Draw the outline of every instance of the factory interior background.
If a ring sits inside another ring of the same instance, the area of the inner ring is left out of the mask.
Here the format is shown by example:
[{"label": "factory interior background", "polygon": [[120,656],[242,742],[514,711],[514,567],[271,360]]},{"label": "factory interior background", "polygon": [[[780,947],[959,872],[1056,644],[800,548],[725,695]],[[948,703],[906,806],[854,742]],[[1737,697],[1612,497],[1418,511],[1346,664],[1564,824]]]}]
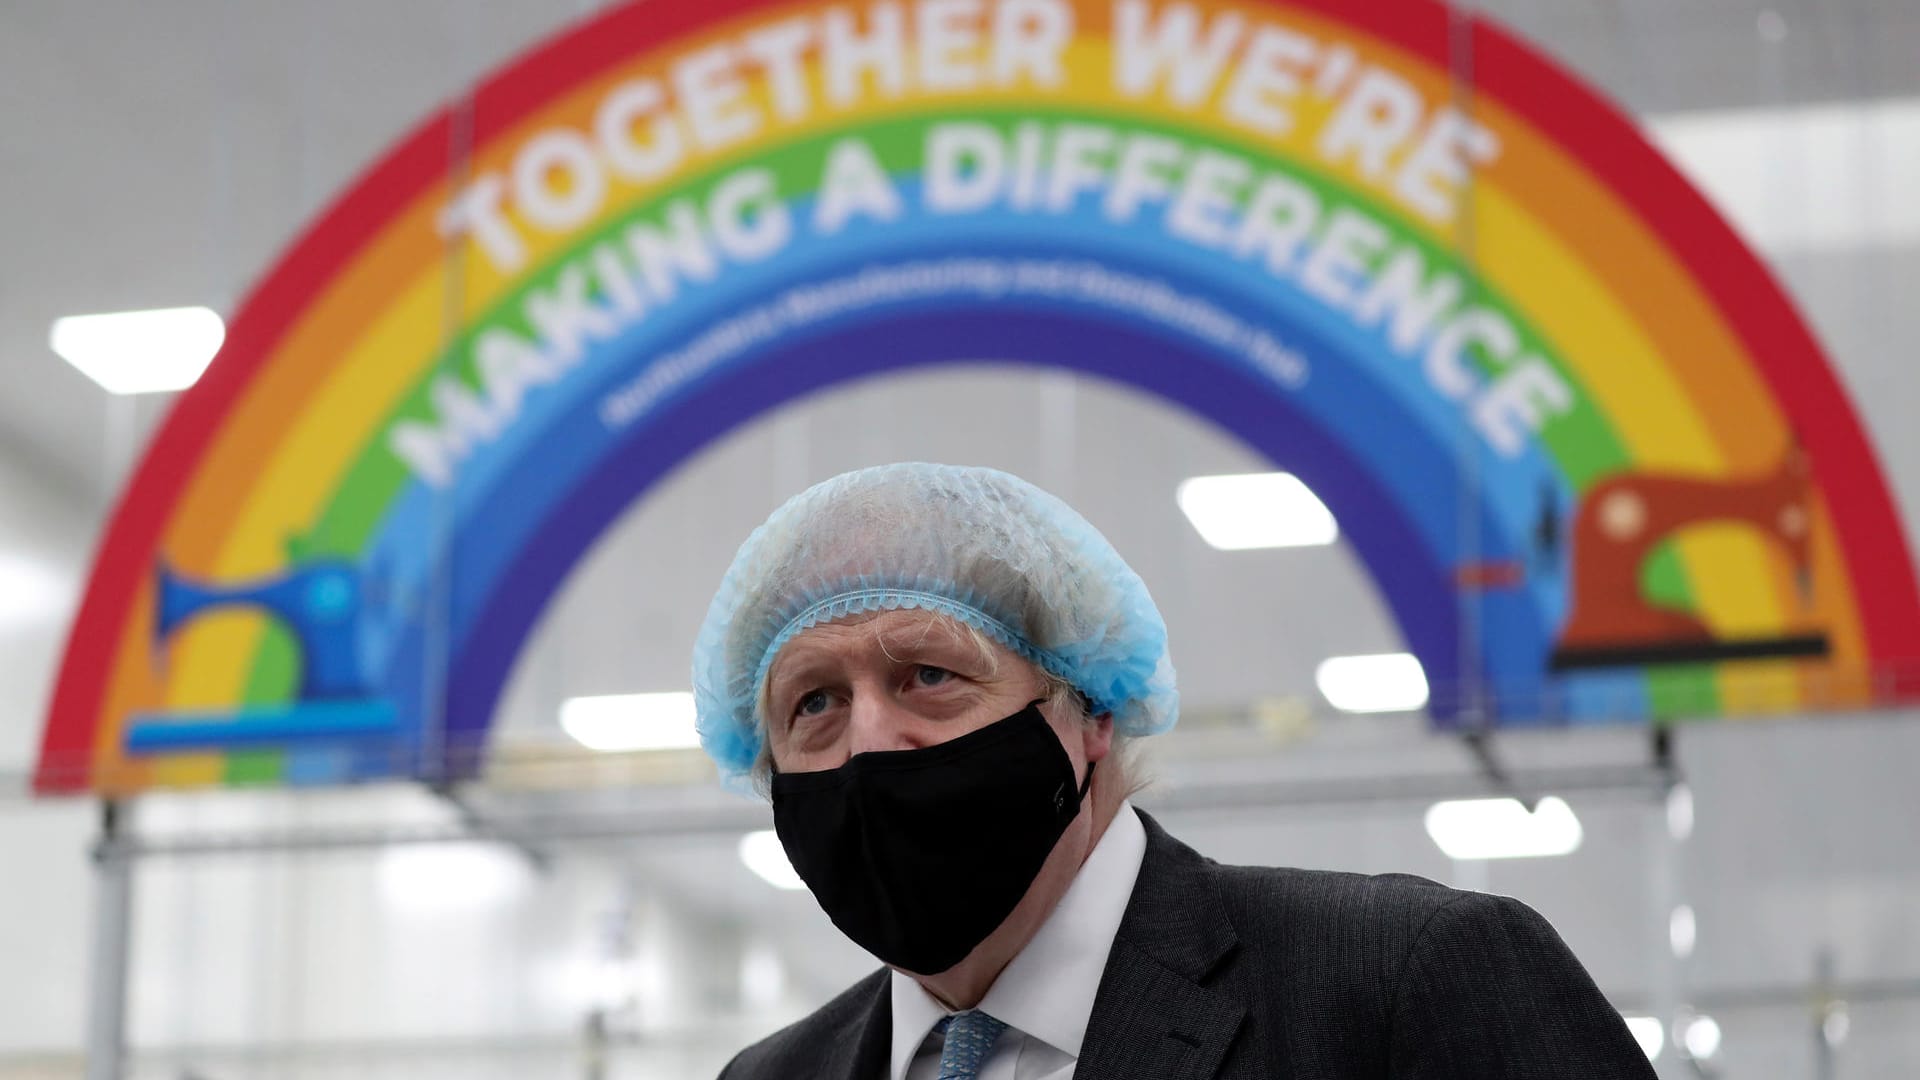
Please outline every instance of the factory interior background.
[{"label": "factory interior background", "polygon": [[[619,7],[575,0],[6,2],[0,14],[0,591],[0,1079],[94,1076],[104,1053],[143,1078],[702,1077],[872,969],[874,961],[840,936],[783,864],[765,803],[723,788],[674,709],[686,688],[695,632],[737,544],[787,496],[843,470],[900,459],[990,465],[1029,479],[1078,508],[1141,573],[1165,614],[1184,701],[1178,728],[1148,742],[1142,806],[1206,855],[1228,862],[1412,874],[1518,897],[1548,917],[1633,1027],[1663,1078],[1898,1080],[1920,1075],[1919,652],[1822,681],[1775,657],[1762,677],[1592,709],[1516,706],[1484,726],[1448,671],[1420,670],[1401,610],[1341,516],[1272,474],[1287,466],[1184,382],[1020,355],[1018,340],[934,365],[895,355],[709,421],[661,461],[637,451],[623,467],[654,472],[519,609],[525,642],[470,662],[491,689],[482,743],[460,741],[429,776],[313,758],[315,773],[161,768],[49,760],[43,748],[65,682],[109,679],[107,661],[75,673],[73,648],[216,682],[225,649],[262,649],[255,691],[285,694],[288,641],[260,611],[223,610],[175,641],[74,636],[117,514],[168,470],[148,468],[175,409],[228,387],[229,358],[272,304],[324,306],[325,273],[255,292],[301,243],[353,232],[328,210],[443,108],[453,137],[483,146],[536,134],[488,117],[521,90],[494,81],[551,48],[591,51],[595,24],[635,34],[720,34],[675,0]],[[1920,505],[1920,7],[1905,0],[1503,0],[1439,8],[1406,0],[1365,18],[1494,25],[1601,96],[1690,183],[1782,290],[1777,310],[1804,320],[1862,430],[1892,512],[1876,536],[1884,561],[1851,565],[1853,603],[1910,585]],[[211,308],[228,335],[201,386],[118,393],[56,350],[55,322],[73,315]],[[488,234],[477,201],[443,216],[424,271],[489,289],[517,263],[555,257],[536,228]],[[1436,805],[1511,796],[1525,801],[1552,854],[1444,850]],[[1278,500],[1282,538],[1207,535],[1206,479],[1265,476],[1227,504]],[[1462,571],[1459,633],[1471,639],[1480,602],[1532,571],[1525,555]],[[249,493],[258,550],[318,543],[271,517],[308,494],[263,482]],[[1719,523],[1687,541],[1789,577],[1787,550]],[[741,275],[779,263],[767,218],[741,217],[732,238]],[[1303,20],[1326,42],[1345,22],[1318,2],[1243,6],[1256,17]],[[1509,108],[1473,80],[1488,52],[1455,56],[1459,110]],[[310,445],[331,453],[325,396],[351,393],[344,377],[311,383]],[[597,174],[583,166],[549,190],[548,216],[566,218]],[[213,594],[239,578],[182,559],[171,585]],[[462,169],[445,190],[517,165],[428,147]],[[312,346],[310,363],[344,371],[370,334]],[[598,409],[643,413],[656,386],[637,379]],[[867,12],[872,5],[731,5],[729,19],[787,10]],[[386,443],[420,477],[460,461]],[[541,486],[528,472],[494,493],[502,515]],[[744,137],[733,166],[793,160]],[[1330,660],[1386,657],[1352,686]],[[982,20],[1005,4],[926,0]],[[228,474],[246,479],[247,445],[228,443]],[[229,510],[216,477],[194,506]],[[1386,439],[1391,417],[1346,417]],[[636,739],[634,710],[667,707]],[[920,345],[880,336],[861,355]],[[1471,222],[1451,239],[1472,266]],[[1299,359],[1276,345],[1275,379]]]}]

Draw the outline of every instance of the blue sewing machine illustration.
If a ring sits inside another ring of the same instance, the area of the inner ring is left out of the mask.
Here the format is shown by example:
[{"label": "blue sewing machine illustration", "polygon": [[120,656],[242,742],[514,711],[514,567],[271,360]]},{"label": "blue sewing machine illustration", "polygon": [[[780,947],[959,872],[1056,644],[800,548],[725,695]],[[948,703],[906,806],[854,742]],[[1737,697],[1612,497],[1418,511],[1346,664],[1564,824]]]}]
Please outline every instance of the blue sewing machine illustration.
[{"label": "blue sewing machine illustration", "polygon": [[397,735],[398,721],[394,704],[377,693],[364,672],[362,635],[368,630],[366,587],[359,567],[342,559],[316,559],[278,576],[241,583],[216,583],[185,578],[164,566],[159,568],[155,645],[162,648],[176,631],[212,611],[238,606],[258,609],[275,617],[296,639],[301,657],[299,684],[293,700],[283,703],[246,705],[227,710],[150,713],[134,716],[127,728],[126,751],[133,755],[387,739]]}]

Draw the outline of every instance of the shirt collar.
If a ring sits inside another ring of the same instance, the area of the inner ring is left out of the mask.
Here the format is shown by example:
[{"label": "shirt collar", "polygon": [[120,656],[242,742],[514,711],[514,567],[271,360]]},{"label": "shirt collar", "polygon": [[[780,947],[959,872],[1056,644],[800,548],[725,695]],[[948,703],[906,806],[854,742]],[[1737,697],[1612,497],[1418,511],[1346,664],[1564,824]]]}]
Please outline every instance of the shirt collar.
[{"label": "shirt collar", "polygon": [[[977,1007],[1028,1036],[1039,1039],[1078,1060],[1106,961],[1137,879],[1146,848],[1146,832],[1130,803],[1125,801],[1062,898],[1034,936],[1002,972]],[[902,1080],[920,1045],[948,1010],[909,976],[894,970],[889,984],[892,1014],[891,1080]]]}]

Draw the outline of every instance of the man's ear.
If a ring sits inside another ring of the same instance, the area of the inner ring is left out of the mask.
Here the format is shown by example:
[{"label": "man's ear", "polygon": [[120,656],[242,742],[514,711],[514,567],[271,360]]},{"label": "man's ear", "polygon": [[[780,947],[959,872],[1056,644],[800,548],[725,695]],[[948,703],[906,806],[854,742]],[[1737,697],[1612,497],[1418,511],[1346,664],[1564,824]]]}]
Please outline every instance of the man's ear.
[{"label": "man's ear", "polygon": [[1097,762],[1104,759],[1111,751],[1113,732],[1112,714],[1108,712],[1094,717],[1094,722],[1082,729],[1083,745],[1083,753],[1088,762]]}]

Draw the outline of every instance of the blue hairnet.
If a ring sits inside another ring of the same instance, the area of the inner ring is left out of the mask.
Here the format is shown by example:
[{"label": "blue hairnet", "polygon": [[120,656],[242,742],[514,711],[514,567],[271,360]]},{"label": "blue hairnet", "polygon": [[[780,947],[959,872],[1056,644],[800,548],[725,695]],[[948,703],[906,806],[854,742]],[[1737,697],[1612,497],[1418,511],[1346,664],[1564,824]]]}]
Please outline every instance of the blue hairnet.
[{"label": "blue hairnet", "polygon": [[904,608],[934,611],[972,626],[1086,694],[1096,715],[1110,712],[1120,735],[1148,735],[1168,730],[1176,720],[1178,698],[1164,622],[1145,585],[1100,532],[1065,503],[1015,476],[989,468],[903,463],[857,470],[821,482],[789,500],[747,538],[718,588],[698,637],[692,666],[701,743],[730,781],[750,771],[763,743],[762,691],[768,670],[782,647],[806,628],[863,613]]}]

